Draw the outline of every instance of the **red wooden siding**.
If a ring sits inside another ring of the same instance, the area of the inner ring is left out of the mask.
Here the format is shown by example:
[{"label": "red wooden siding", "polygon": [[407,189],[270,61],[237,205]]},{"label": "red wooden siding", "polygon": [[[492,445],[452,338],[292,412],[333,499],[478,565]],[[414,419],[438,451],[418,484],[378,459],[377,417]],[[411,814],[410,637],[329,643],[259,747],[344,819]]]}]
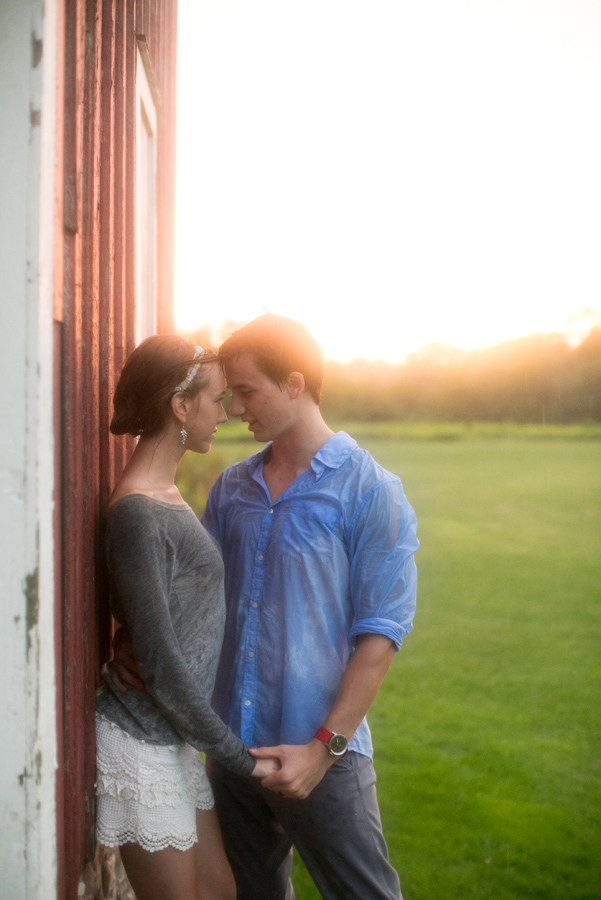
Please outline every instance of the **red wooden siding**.
[{"label": "red wooden siding", "polygon": [[62,648],[62,733],[58,736],[63,755],[59,785],[60,836],[59,897],[74,900],[83,864],[94,852],[94,697],[100,666],[109,656],[111,627],[102,562],[102,521],[110,490],[131,449],[131,442],[109,435],[111,400],[117,374],[134,344],[135,302],[135,92],[137,45],[142,42],[157,85],[158,146],[157,181],[159,330],[172,330],[176,0],[60,0],[59,15],[64,43],[63,64],[58,80],[59,186],[56,207],[63,226],[57,230],[55,327],[57,356],[55,381],[57,468],[57,621],[63,624],[56,645]]}]

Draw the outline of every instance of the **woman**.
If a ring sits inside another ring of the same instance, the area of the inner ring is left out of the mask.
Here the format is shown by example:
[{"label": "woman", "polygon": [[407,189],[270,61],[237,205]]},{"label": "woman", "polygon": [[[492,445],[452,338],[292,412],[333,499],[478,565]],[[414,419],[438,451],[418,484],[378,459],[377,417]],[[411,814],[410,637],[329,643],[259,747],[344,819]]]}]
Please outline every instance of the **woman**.
[{"label": "woman", "polygon": [[209,452],[218,424],[228,420],[222,404],[226,384],[215,356],[176,335],[157,335],[144,340],[127,359],[115,392],[111,432],[139,436],[137,446],[113,492],[109,503],[106,542],[113,616],[131,633],[134,653],[147,690],[122,692],[106,671],[104,688],[97,698],[97,838],[102,844],[121,847],[121,856],[137,900],[229,900],[237,894],[221,840],[211,789],[197,751],[205,751],[238,773],[262,778],[279,766],[273,760],[254,760],[247,748],[209,707],[224,629],[223,567],[219,551],[175,486],[176,468],[186,449],[199,453]]}]

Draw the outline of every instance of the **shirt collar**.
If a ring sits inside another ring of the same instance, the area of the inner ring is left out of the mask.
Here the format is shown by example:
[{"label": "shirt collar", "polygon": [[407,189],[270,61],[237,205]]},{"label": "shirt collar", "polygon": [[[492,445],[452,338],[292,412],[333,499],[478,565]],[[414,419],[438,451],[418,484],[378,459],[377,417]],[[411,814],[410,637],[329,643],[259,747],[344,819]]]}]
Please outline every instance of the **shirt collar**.
[{"label": "shirt collar", "polygon": [[315,455],[311,463],[311,467],[317,476],[321,475],[326,468],[333,469],[338,469],[343,465],[351,454],[357,448],[357,442],[346,433],[341,431],[332,436],[320,449]]},{"label": "shirt collar", "polygon": [[[357,442],[344,431],[340,431],[332,436],[316,453],[311,462],[311,467],[318,478],[327,468],[334,469],[340,468],[357,447]],[[264,458],[271,446],[271,441],[264,448],[255,454],[249,466],[249,474],[253,477],[258,467],[262,466]]]},{"label": "shirt collar", "polygon": [[250,461],[248,471],[251,477],[253,477],[257,469],[263,462],[265,456],[271,447],[271,441],[268,444],[254,455]]}]

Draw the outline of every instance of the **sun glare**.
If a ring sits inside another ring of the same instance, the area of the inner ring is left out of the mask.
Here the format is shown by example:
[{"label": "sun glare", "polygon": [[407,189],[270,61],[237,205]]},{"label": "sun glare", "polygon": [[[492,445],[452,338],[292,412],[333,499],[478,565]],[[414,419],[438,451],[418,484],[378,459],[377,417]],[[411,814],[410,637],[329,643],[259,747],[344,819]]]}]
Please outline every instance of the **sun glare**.
[{"label": "sun glare", "polygon": [[289,4],[268,0],[179,0],[180,19],[176,257],[176,324],[181,330],[207,326],[220,336],[224,319],[243,323],[266,309],[305,321],[329,357],[344,361],[360,356],[398,362],[422,344],[438,341],[467,349],[538,331],[569,330],[585,308],[598,317],[601,294],[601,165],[601,21],[586,0],[425,0],[411,5],[385,0],[370,3],[335,0]]}]

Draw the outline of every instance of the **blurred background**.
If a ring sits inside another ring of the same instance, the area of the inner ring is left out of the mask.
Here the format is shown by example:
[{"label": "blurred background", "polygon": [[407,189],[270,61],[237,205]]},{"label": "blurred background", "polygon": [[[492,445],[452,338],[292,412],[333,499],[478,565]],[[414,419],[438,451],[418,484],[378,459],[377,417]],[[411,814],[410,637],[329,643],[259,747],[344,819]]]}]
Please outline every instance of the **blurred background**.
[{"label": "blurred background", "polygon": [[[333,428],[344,428],[402,480],[420,521],[419,614],[371,713],[381,807],[392,859],[400,873],[405,900],[461,900],[465,898],[588,900],[601,896],[599,746],[598,723],[601,493],[601,7],[596,0],[469,0],[273,2],[269,0],[179,0],[176,323],[201,344],[217,345],[233,328],[266,310],[302,320],[317,337],[326,359],[323,410]],[[259,449],[243,425],[223,425],[210,456],[183,459],[179,485],[199,513],[221,468]],[[298,859],[294,882],[299,900],[315,900],[319,896]]]},{"label": "blurred background", "polygon": [[269,0],[179,0],[176,282],[176,323],[183,330],[208,326],[216,343],[231,322],[245,321],[266,310],[302,319],[321,343],[326,357],[343,362],[359,357],[397,364],[421,346],[436,343],[468,350],[535,333],[560,332],[574,345],[601,322],[601,269],[598,264],[601,241],[601,8],[596,0],[373,0],[311,0],[302,4]]}]

